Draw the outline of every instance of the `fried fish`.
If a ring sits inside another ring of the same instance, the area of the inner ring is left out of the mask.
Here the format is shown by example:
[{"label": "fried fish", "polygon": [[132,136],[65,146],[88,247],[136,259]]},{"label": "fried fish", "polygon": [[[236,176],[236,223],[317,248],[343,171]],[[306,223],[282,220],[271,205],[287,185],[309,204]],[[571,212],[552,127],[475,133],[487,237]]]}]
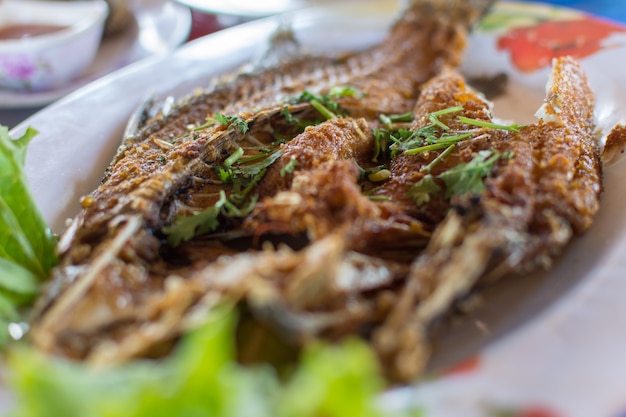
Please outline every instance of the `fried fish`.
[{"label": "fried fish", "polygon": [[570,58],[555,60],[551,84],[538,123],[526,126],[496,124],[488,100],[466,83],[458,69],[470,29],[492,1],[413,0],[392,27],[384,41],[364,51],[325,57],[304,56],[235,76],[178,103],[172,112],[154,117],[135,135],[126,139],[110,165],[100,186],[82,200],[82,209],[59,242],[60,263],[34,311],[30,338],[42,351],[99,364],[114,364],[139,356],[163,356],[180,335],[217,304],[237,305],[253,331],[242,332],[239,342],[243,360],[260,360],[259,338],[278,338],[282,346],[295,349],[313,338],[333,340],[355,335],[371,342],[391,380],[408,381],[420,375],[429,356],[429,327],[476,285],[549,264],[574,236],[585,232],[597,211],[601,189],[601,163],[593,116],[594,98],[581,67]]}]

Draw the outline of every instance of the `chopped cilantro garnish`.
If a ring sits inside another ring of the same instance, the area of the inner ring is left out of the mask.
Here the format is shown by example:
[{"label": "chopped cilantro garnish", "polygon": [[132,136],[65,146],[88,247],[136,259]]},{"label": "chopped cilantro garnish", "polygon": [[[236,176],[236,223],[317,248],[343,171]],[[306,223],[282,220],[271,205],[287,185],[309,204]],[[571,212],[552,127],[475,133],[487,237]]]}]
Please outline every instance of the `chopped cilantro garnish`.
[{"label": "chopped cilantro garnish", "polygon": [[240,117],[236,116],[229,116],[222,114],[218,113],[211,118],[207,118],[207,122],[204,124],[199,126],[193,127],[193,130],[200,130],[213,125],[218,124],[222,125],[228,128],[228,130],[232,130],[236,129],[245,134],[249,129],[248,123]]},{"label": "chopped cilantro garnish", "polygon": [[293,115],[290,111],[288,106],[286,105],[282,108],[281,112],[287,123],[292,124],[298,124],[300,121],[296,118]]},{"label": "chopped cilantro garnish", "polygon": [[[450,127],[440,120],[441,116],[457,113],[463,111],[463,106],[455,106],[430,113],[425,117],[430,123],[415,129],[408,129],[404,127],[394,128],[394,124],[410,122],[413,116],[409,113],[394,115],[380,115],[379,118],[385,129],[374,129],[374,154],[372,161],[377,162],[381,159],[393,158],[398,152],[403,152],[409,155],[418,154],[424,152],[445,149],[451,144],[473,137],[481,133],[481,130],[469,130],[450,132]],[[523,126],[515,125],[501,125],[457,115],[457,120],[472,126],[500,130],[506,130],[517,132]]]},{"label": "chopped cilantro garnish", "polygon": [[219,222],[218,217],[227,201],[226,195],[223,190],[220,193],[220,199],[212,206],[191,216],[180,216],[169,226],[162,227],[162,232],[168,236],[168,243],[173,246],[177,246],[183,241],[189,240],[196,236],[209,232],[214,231],[219,227]]},{"label": "chopped cilantro garnish", "polygon": [[466,194],[479,194],[485,189],[484,178],[490,174],[495,163],[498,159],[502,158],[503,154],[492,152],[494,151],[480,151],[472,160],[464,164],[460,164],[441,173],[439,176],[446,184],[446,190],[445,197],[449,198]]},{"label": "chopped cilantro garnish", "polygon": [[334,113],[317,99],[311,99],[310,102],[311,106],[315,108],[318,112],[328,120],[337,118],[337,115]]},{"label": "chopped cilantro garnish", "polygon": [[405,152],[406,154],[411,155],[420,153],[428,151],[438,150],[446,148],[452,143],[455,143],[464,139],[471,137],[474,133],[466,133],[459,135],[444,135],[435,142],[430,144],[408,149]]},{"label": "chopped cilantro garnish", "polygon": [[330,88],[329,95],[332,98],[355,97],[358,98],[364,97],[364,93],[360,91],[356,88],[351,86],[334,86]]},{"label": "chopped cilantro garnish", "polygon": [[456,106],[437,111],[429,114],[427,117],[431,124],[437,126],[445,131],[451,129],[439,120],[439,116],[441,116],[462,111],[463,110],[463,106]]},{"label": "chopped cilantro garnish", "polygon": [[340,107],[340,105],[328,94],[326,94],[319,96],[312,93],[305,89],[300,95],[291,100],[294,103],[301,103],[308,102],[327,119],[335,118],[338,115],[347,115],[346,111]]},{"label": "chopped cilantro garnish", "polygon": [[408,123],[414,120],[412,112],[406,112],[408,113],[390,115],[382,114],[379,117],[380,120],[387,129],[392,129],[394,123]]},{"label": "chopped cilantro garnish", "polygon": [[255,175],[264,170],[274,163],[282,154],[282,150],[278,150],[268,155],[265,155],[265,159],[259,162],[252,164],[240,164],[232,168],[236,174],[246,177],[251,177]]},{"label": "chopped cilantro garnish", "polygon": [[451,144],[442,152],[426,166],[422,168],[422,171],[427,172],[427,173],[431,171],[434,166],[435,166],[442,160],[446,157],[454,150],[455,146],[455,144]]},{"label": "chopped cilantro garnish", "polygon": [[407,196],[412,198],[418,206],[426,203],[430,201],[431,196],[436,195],[440,192],[441,188],[435,181],[435,177],[430,174],[426,174],[423,178],[411,186],[407,195]]},{"label": "chopped cilantro garnish", "polygon": [[388,196],[382,195],[368,195],[367,198],[372,201],[389,201],[392,199]]},{"label": "chopped cilantro garnish", "polygon": [[224,160],[223,165],[226,169],[230,169],[235,162],[243,156],[244,152],[243,148],[239,147],[230,156]]},{"label": "chopped cilantro garnish", "polygon": [[390,141],[390,134],[388,130],[382,129],[373,129],[374,141],[374,154],[372,160],[372,162],[378,163],[380,158],[381,159],[385,158],[388,154],[389,145]]},{"label": "chopped cilantro garnish", "polygon": [[287,175],[288,174],[293,174],[294,171],[296,167],[299,163],[298,160],[293,157],[292,157],[289,162],[282,167],[280,171],[280,176],[283,177]]},{"label": "chopped cilantro garnish", "polygon": [[[334,86],[329,90],[328,94],[317,95],[307,90],[305,90],[299,95],[289,100],[289,103],[295,104],[302,103],[310,103],[312,107],[320,113],[326,120],[333,119],[339,116],[344,116],[348,113],[339,104],[335,99],[346,97],[362,97],[364,94],[358,91],[356,88],[348,86]],[[303,123],[290,112],[288,105],[285,105],[281,111],[281,113],[289,124],[299,125],[304,127],[312,123]]]},{"label": "chopped cilantro garnish", "polygon": [[457,165],[435,176],[427,174],[419,181],[412,185],[408,191],[407,196],[413,198],[416,204],[420,205],[429,202],[432,195],[438,195],[442,188],[437,184],[436,179],[441,180],[445,186],[445,198],[449,199],[455,196],[460,196],[468,194],[478,195],[485,189],[484,178],[491,174],[493,167],[497,160],[502,159],[508,159],[512,157],[512,153],[508,152],[504,153],[498,153],[491,151],[480,151],[471,161]]},{"label": "chopped cilantro garnish", "polygon": [[[169,245],[178,246],[181,242],[189,240],[199,235],[217,230],[220,225],[220,216],[226,218],[241,218],[247,216],[253,209],[257,200],[256,196],[249,197],[252,191],[264,176],[268,167],[272,164],[282,155],[282,151],[278,150],[271,154],[261,154],[242,159],[244,152],[243,148],[237,148],[216,170],[221,182],[232,184],[231,194],[227,197],[225,192],[221,189],[219,200],[213,205],[190,216],[178,216],[171,225],[163,227],[162,231],[167,237]],[[262,160],[252,164],[246,163],[262,159]]]},{"label": "chopped cilantro garnish", "polygon": [[373,162],[377,162],[381,159],[387,159],[394,156],[399,152],[406,152],[409,154],[414,154],[430,150],[436,150],[445,148],[451,142],[458,141],[472,136],[472,133],[456,134],[448,134],[449,127],[439,120],[440,116],[461,111],[462,107],[458,106],[444,109],[432,113],[426,116],[430,123],[424,126],[414,129],[407,129],[403,127],[394,130],[394,124],[411,122],[414,119],[412,113],[408,113],[393,115],[380,115],[379,117],[386,129],[374,129],[374,138],[375,140]]},{"label": "chopped cilantro garnish", "polygon": [[515,124],[509,125],[505,125],[497,124],[476,119],[473,119],[461,116],[458,116],[459,121],[470,125],[498,130],[506,130],[515,132],[519,132],[523,126]]}]

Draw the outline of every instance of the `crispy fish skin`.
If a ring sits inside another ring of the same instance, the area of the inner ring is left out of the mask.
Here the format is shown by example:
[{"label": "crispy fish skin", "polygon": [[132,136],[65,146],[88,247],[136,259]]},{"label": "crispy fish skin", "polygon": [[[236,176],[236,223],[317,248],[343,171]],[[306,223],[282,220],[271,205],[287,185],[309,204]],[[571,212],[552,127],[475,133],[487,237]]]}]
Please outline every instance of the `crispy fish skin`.
[{"label": "crispy fish skin", "polygon": [[[444,65],[458,65],[466,39],[468,27],[476,17],[473,4],[455,0],[412,1],[404,16],[396,23],[383,43],[360,53],[353,54],[329,64],[329,60],[304,59],[280,68],[240,76],[188,101],[170,115],[153,120],[136,136],[126,141],[110,166],[100,187],[82,201],[83,209],[63,236],[59,246],[60,264],[53,274],[52,282],[39,300],[33,314],[31,338],[41,350],[78,358],[88,357],[101,346],[119,342],[140,325],[131,318],[143,305],[158,305],[157,300],[166,296],[167,282],[181,272],[162,258],[163,243],[157,232],[177,214],[170,206],[177,196],[240,145],[247,135],[217,123],[190,131],[186,125],[201,125],[216,112],[243,118],[250,124],[282,110],[285,100],[307,88],[321,93],[336,85],[355,85],[370,95],[371,101],[364,114],[381,111],[410,109],[411,97],[417,97],[420,84],[432,76]],[[377,102],[377,93],[395,87],[387,93],[398,99]],[[163,339],[175,337],[182,329],[163,332]],[[152,316],[156,326],[162,316],[154,312]],[[344,104],[353,111],[359,107]]]},{"label": "crispy fish skin", "polygon": [[[425,204],[417,205],[407,192],[410,186],[423,178],[426,174],[437,175],[460,162],[465,162],[472,157],[471,152],[464,151],[454,153],[427,172],[421,168],[426,166],[438,156],[438,152],[429,152],[412,155],[400,153],[389,162],[391,178],[377,190],[376,194],[391,197],[390,202],[382,204],[391,212],[404,211],[421,220],[430,231],[443,219],[450,207],[450,203],[441,194],[433,197]],[[440,110],[459,106],[463,107],[463,116],[476,120],[489,121],[493,118],[491,104],[479,93],[467,85],[465,80],[458,72],[447,66],[439,74],[424,85],[420,98],[416,103],[413,110],[415,120],[409,128],[411,130],[421,128],[431,123],[426,116]],[[458,121],[456,112],[439,117],[440,121],[449,127],[451,131],[464,131],[469,127]],[[474,140],[473,146],[477,148],[483,142]],[[461,144],[462,149],[466,149],[465,145]]]},{"label": "crispy fish skin", "polygon": [[[224,126],[214,125],[190,134],[188,125],[203,125],[207,118],[218,112],[228,115],[238,115],[251,122],[268,112],[281,110],[287,100],[307,89],[320,93],[336,85],[353,85],[363,89],[363,101],[355,107],[372,108],[377,118],[379,112],[410,111],[419,91],[420,84],[434,75],[444,65],[458,65],[467,40],[467,30],[475,14],[468,2],[434,0],[429,1],[414,1],[383,42],[367,50],[332,63],[325,59],[304,58],[276,69],[265,69],[258,73],[240,75],[231,82],[218,85],[208,92],[190,99],[168,116],[149,123],[138,136],[126,142],[109,168],[101,186],[83,201],[84,212],[80,216],[81,229],[102,229],[102,225],[121,212],[137,212],[148,222],[147,227],[155,227],[164,221],[160,217],[162,203],[173,193],[178,191],[193,174],[204,170],[201,160],[209,163],[220,159],[224,152],[232,149],[242,136],[225,132]],[[399,98],[392,103],[403,103],[400,107],[387,105],[383,95]],[[367,105],[370,101],[379,105]]]},{"label": "crispy fish skin", "polygon": [[376,347],[383,360],[390,365],[388,370],[390,378],[404,381],[412,379],[420,373],[429,353],[425,340],[429,324],[441,316],[460,297],[481,281],[493,281],[511,272],[529,270],[541,265],[546,266],[561,252],[574,235],[582,233],[589,227],[598,208],[601,189],[602,168],[593,115],[594,97],[582,68],[571,58],[555,59],[545,104],[538,114],[541,118],[536,124],[525,127],[518,132],[497,133],[492,139],[492,149],[499,151],[513,151],[514,155],[509,161],[500,163],[491,177],[486,180],[486,189],[479,201],[459,202],[459,208],[451,210],[438,228],[425,253],[415,260],[405,286],[394,308],[374,337]]},{"label": "crispy fish skin", "polygon": [[362,161],[371,158],[373,137],[370,127],[365,119],[343,118],[335,118],[314,126],[307,127],[306,131],[280,146],[282,153],[281,157],[269,167],[265,176],[256,190],[260,197],[275,195],[278,191],[288,189],[294,176],[284,172],[284,168],[289,164],[292,159],[297,162],[296,169],[301,170],[315,169],[324,163],[335,160],[351,160]]}]

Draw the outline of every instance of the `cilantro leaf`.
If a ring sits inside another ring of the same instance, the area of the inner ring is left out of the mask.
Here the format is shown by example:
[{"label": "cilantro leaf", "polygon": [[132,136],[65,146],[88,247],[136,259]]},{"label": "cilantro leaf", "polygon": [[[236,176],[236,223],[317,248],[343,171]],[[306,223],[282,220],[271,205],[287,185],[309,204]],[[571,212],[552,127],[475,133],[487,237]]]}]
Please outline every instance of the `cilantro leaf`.
[{"label": "cilantro leaf", "polygon": [[[460,196],[468,194],[478,195],[485,190],[484,178],[490,175],[493,169],[494,165],[498,159],[510,159],[514,154],[510,152],[500,153],[485,150],[479,152],[470,162],[459,164],[435,176],[428,174],[411,186],[406,196],[413,199],[417,205],[422,205],[430,201],[431,196],[438,195],[442,188],[435,181],[436,177],[445,183],[445,198],[449,199],[455,196]],[[447,153],[451,152],[452,146],[451,146],[432,162],[437,161]],[[429,172],[429,167],[434,163],[430,163],[425,172]]]},{"label": "cilantro leaf", "polygon": [[249,177],[253,177],[262,171],[266,169],[276,161],[282,154],[282,150],[277,150],[271,154],[261,161],[254,164],[241,165],[233,169],[235,173]]},{"label": "cilantro leaf", "polygon": [[394,123],[407,123],[413,120],[412,113],[389,115],[382,114],[378,117],[386,128],[374,131],[375,145],[373,162],[377,162],[380,156],[393,158],[397,153],[402,152],[410,155],[433,150],[443,149],[454,143],[473,136],[474,132],[448,133],[451,128],[439,120],[440,116],[462,111],[464,107],[456,106],[447,108],[428,114],[425,118],[431,123],[414,129],[399,128],[393,129]]},{"label": "cilantro leaf", "polygon": [[468,118],[463,116],[458,116],[459,121],[470,125],[492,129],[499,130],[505,130],[514,132],[518,132],[525,127],[517,124],[505,125],[493,123],[481,120]]},{"label": "cilantro leaf", "polygon": [[292,157],[287,164],[286,164],[281,168],[280,173],[280,177],[284,177],[288,174],[293,174],[297,165],[299,165],[299,164],[298,160],[293,157]]},{"label": "cilantro leaf", "polygon": [[285,119],[288,124],[296,124],[300,122],[291,112],[289,109],[288,105],[284,105],[280,113]]},{"label": "cilantro leaf", "polygon": [[[223,183],[232,183],[232,191],[227,198],[225,190],[220,190],[220,198],[214,205],[188,216],[178,216],[169,226],[165,226],[161,230],[167,237],[168,243],[173,246],[178,246],[181,242],[190,240],[195,237],[218,229],[220,225],[220,216],[228,218],[245,217],[252,211],[257,201],[256,195],[249,199],[249,194],[265,175],[267,168],[275,162],[282,154],[280,150],[268,155],[262,155],[263,160],[252,164],[239,164],[245,151],[241,148],[237,148],[217,169],[218,176]],[[257,155],[246,160],[258,160]]]},{"label": "cilantro leaf", "polygon": [[338,98],[349,97],[362,98],[365,94],[356,88],[352,86],[334,86],[330,88],[329,95],[332,98]]},{"label": "cilantro leaf", "polygon": [[216,124],[220,124],[228,128],[228,130],[232,130],[236,129],[245,134],[249,129],[248,123],[243,119],[237,116],[228,116],[220,113],[216,113],[212,118],[207,118],[207,123],[194,129],[200,129],[212,125]]},{"label": "cilantro leaf", "polygon": [[388,153],[390,138],[390,132],[386,129],[374,129],[372,130],[374,137],[374,154],[372,158],[372,162],[378,163],[379,159],[388,158]]},{"label": "cilantro leaf", "polygon": [[412,111],[400,114],[380,114],[379,119],[387,129],[392,129],[394,123],[405,123],[412,122],[414,119]]},{"label": "cilantro leaf", "polygon": [[431,174],[427,174],[421,179],[410,187],[407,196],[413,199],[417,205],[421,205],[429,202],[432,195],[437,195],[441,191],[441,187],[435,182],[435,178]]},{"label": "cilantro leaf", "polygon": [[305,90],[299,95],[290,101],[294,103],[301,103],[308,102],[321,114],[327,119],[332,119],[337,117],[337,115],[345,115],[348,113],[328,94],[324,94],[320,96],[314,94],[307,90]]},{"label": "cilantro leaf", "polygon": [[187,241],[201,234],[214,231],[219,227],[219,222],[218,217],[227,201],[225,192],[222,190],[220,193],[220,199],[212,206],[202,211],[196,213],[190,216],[178,216],[171,225],[162,228],[162,232],[167,235],[168,243],[173,246],[178,246],[183,241]]},{"label": "cilantro leaf", "polygon": [[464,164],[460,164],[441,173],[439,176],[446,184],[446,190],[445,194],[446,198],[468,194],[479,194],[485,189],[484,178],[489,176],[495,163],[502,155],[491,151],[480,151],[472,160]]}]

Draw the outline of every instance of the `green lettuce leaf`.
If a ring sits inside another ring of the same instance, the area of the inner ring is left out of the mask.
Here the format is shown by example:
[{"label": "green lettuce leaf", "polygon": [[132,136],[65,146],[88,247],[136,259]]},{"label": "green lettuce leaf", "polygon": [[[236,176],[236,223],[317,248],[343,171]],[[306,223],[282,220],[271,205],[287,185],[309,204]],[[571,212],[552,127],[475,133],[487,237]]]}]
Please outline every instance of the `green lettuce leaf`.
[{"label": "green lettuce leaf", "polygon": [[365,344],[353,340],[337,346],[317,345],[306,351],[300,365],[291,377],[284,381],[268,366],[244,367],[235,362],[235,314],[220,309],[212,314],[205,325],[184,337],[181,344],[169,358],[159,361],[139,360],[118,368],[95,370],[79,364],[63,360],[47,358],[29,348],[16,349],[9,358],[10,370],[7,381],[17,395],[16,406],[10,415],[14,417],[169,417],[173,416],[254,417],[369,417],[422,415],[417,411],[403,413],[382,411],[376,399],[384,386],[372,353]]},{"label": "green lettuce leaf", "polygon": [[33,129],[29,129],[19,138],[14,140],[9,135],[8,128],[0,125],[0,344],[8,339],[7,326],[9,322],[19,318],[17,311],[19,307],[32,301],[38,290],[38,284],[47,279],[51,268],[56,264],[55,239],[40,213],[29,191],[24,169],[27,145],[37,132]]}]

